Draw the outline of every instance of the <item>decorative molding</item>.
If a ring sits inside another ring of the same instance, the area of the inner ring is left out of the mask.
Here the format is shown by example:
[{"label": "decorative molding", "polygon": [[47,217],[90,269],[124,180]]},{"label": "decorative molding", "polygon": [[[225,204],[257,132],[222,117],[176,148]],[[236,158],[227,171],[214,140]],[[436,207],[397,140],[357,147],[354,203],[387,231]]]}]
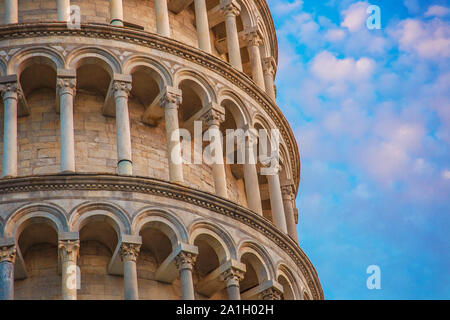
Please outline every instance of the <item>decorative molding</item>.
[{"label": "decorative molding", "polygon": [[171,183],[151,178],[118,176],[119,175],[77,174],[67,175],[46,175],[4,179],[0,179],[0,194],[27,192],[45,192],[66,190],[77,191],[110,191],[133,192],[169,198],[195,205],[236,220],[254,229],[269,239],[290,256],[299,268],[304,276],[314,298],[323,300],[323,292],[316,272],[311,262],[296,242],[273,225],[270,221],[246,208],[210,193]]}]

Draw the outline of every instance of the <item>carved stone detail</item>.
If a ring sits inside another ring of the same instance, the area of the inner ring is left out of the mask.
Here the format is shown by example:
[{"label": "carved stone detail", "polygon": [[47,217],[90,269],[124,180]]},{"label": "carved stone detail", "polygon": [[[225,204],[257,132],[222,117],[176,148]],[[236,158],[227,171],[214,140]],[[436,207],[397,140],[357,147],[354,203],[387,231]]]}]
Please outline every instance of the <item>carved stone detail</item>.
[{"label": "carved stone detail", "polygon": [[115,80],[113,83],[113,87],[112,87],[114,95],[117,96],[123,96],[128,97],[131,91],[132,87],[131,83],[130,82]]},{"label": "carved stone detail", "polygon": [[5,83],[0,85],[0,92],[3,99],[14,97],[17,97],[17,99],[20,99],[23,95],[20,85],[16,82],[8,82],[10,83]]},{"label": "carved stone detail", "polygon": [[239,286],[239,282],[243,280],[244,278],[245,272],[236,268],[229,268],[229,269],[222,273],[221,276],[221,280],[225,282],[226,282],[226,286]]},{"label": "carved stone detail", "polygon": [[10,245],[8,246],[4,246],[0,247],[0,262],[6,262],[15,263],[16,255],[16,249],[15,245]]},{"label": "carved stone detail", "polygon": [[295,200],[295,190],[293,185],[285,185],[281,187],[281,189],[283,200],[288,200],[292,201]]},{"label": "carved stone detail", "polygon": [[222,13],[225,17],[231,15],[235,16],[239,16],[239,15],[241,11],[241,6],[234,0],[227,0],[229,1],[224,1],[221,5],[220,9]]},{"label": "carved stone detail", "polygon": [[181,251],[175,258],[175,263],[178,270],[188,269],[192,270],[192,269],[195,264],[197,257],[197,255],[193,253],[184,251]]},{"label": "carved stone detail", "polygon": [[58,242],[58,247],[62,262],[63,261],[69,261],[76,262],[76,260],[78,256],[80,243],[79,240],[62,240]]},{"label": "carved stone detail", "polygon": [[260,298],[263,300],[281,300],[282,294],[282,292],[276,288],[272,287],[265,290],[260,293]]},{"label": "carved stone detail", "polygon": [[138,256],[140,251],[141,245],[142,244],[132,243],[122,243],[120,249],[120,254],[122,261],[132,261],[136,262]]},{"label": "carved stone detail", "polygon": [[66,93],[70,94],[74,94],[75,93],[76,83],[76,79],[74,78],[66,78],[60,77],[58,78],[57,79],[56,84],[58,91],[59,95]]},{"label": "carved stone detail", "polygon": [[178,108],[179,106],[182,102],[182,98],[181,91],[172,89],[166,88],[166,90],[161,97],[159,102],[162,107],[165,108]]}]

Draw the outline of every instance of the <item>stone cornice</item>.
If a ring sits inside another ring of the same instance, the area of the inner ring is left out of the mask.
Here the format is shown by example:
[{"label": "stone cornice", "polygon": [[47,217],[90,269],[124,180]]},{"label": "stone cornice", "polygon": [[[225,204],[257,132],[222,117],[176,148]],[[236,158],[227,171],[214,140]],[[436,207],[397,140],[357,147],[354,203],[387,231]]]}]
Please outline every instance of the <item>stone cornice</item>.
[{"label": "stone cornice", "polygon": [[235,203],[209,193],[151,178],[119,176],[115,175],[79,174],[69,175],[46,175],[4,179],[0,179],[0,194],[27,192],[71,190],[78,191],[94,190],[130,192],[134,192],[170,198],[195,205],[234,219],[256,230],[272,241],[289,255],[300,269],[307,282],[312,294],[315,299],[323,299],[323,292],[316,272],[311,262],[299,246],[289,237],[276,228],[269,220]]},{"label": "stone cornice", "polygon": [[89,23],[81,25],[81,29],[68,29],[65,23],[55,22],[47,22],[43,23],[30,23],[6,25],[0,26],[0,41],[22,38],[27,38],[53,36],[74,36],[92,38],[100,38],[128,42],[135,45],[139,45],[166,52],[190,61],[207,68],[221,76],[240,88],[261,105],[266,113],[280,130],[282,136],[288,147],[292,166],[293,177],[298,189],[300,178],[300,159],[298,147],[293,133],[286,118],[278,107],[247,75],[233,68],[226,62],[201,50],[172,39],[160,36],[156,34],[124,27],[117,27],[104,24],[97,24]]}]

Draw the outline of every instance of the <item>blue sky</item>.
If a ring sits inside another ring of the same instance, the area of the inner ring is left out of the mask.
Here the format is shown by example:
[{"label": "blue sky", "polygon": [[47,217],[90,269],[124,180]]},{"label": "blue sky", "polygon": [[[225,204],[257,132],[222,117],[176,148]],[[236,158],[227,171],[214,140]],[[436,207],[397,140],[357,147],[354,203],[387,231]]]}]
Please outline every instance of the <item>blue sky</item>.
[{"label": "blue sky", "polygon": [[[276,82],[278,104],[290,122],[299,144],[302,167],[300,189],[297,200],[300,216],[298,229],[301,246],[315,265],[327,299],[450,299],[450,126],[450,1],[388,0],[371,2],[347,0],[267,0],[276,24],[279,47],[279,63]],[[369,290],[366,286],[366,267],[377,264],[381,269],[381,290]],[[381,8],[381,30],[370,30],[366,27],[367,7],[371,4]]]}]

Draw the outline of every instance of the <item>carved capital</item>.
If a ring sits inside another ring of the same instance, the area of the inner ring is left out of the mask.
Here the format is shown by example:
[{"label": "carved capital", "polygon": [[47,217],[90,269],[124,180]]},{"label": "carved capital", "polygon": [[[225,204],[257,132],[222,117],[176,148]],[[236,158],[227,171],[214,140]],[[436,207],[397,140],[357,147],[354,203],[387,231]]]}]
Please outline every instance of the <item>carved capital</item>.
[{"label": "carved capital", "polygon": [[274,76],[276,72],[276,68],[277,70],[275,59],[272,57],[267,57],[262,60],[263,66],[263,70],[264,74]]},{"label": "carved capital", "polygon": [[15,82],[10,82],[1,84],[0,87],[0,92],[4,100],[11,98],[18,100],[23,94],[20,86],[18,82],[14,81]]},{"label": "carved capital", "polygon": [[257,46],[259,47],[262,43],[262,39],[258,30],[250,30],[252,31],[247,31],[245,35],[248,43],[248,46]]},{"label": "carved capital", "polygon": [[133,243],[122,243],[121,246],[120,250],[120,254],[122,261],[132,261],[136,262],[138,256],[140,251],[141,244]]},{"label": "carved capital", "polygon": [[281,187],[282,195],[282,196],[284,200],[288,200],[293,201],[295,198],[295,190],[294,186],[290,184],[291,185],[285,185]]},{"label": "carved capital", "polygon": [[0,247],[0,262],[8,262],[15,263],[16,253],[16,249],[15,245],[6,245],[8,246],[4,246]]},{"label": "carved capital", "polygon": [[197,255],[193,253],[184,251],[181,251],[175,258],[175,263],[178,270],[180,271],[184,269],[188,269],[192,270],[197,258]]},{"label": "carved capital", "polygon": [[182,102],[182,94],[180,89],[170,87],[166,87],[166,89],[163,94],[162,94],[159,102],[162,107],[165,108],[178,108],[179,106]]},{"label": "carved capital", "polygon": [[218,106],[211,106],[211,108],[200,117],[200,121],[201,120],[206,122],[208,126],[212,126],[214,125],[218,126],[223,122],[225,121],[225,112],[223,108]]},{"label": "carved capital", "polygon": [[272,287],[265,290],[260,293],[260,298],[263,300],[281,300],[282,294],[282,292],[278,289],[274,287]]},{"label": "carved capital", "polygon": [[58,247],[61,259],[64,262],[70,261],[75,262],[78,256],[80,243],[79,240],[60,240],[58,244]]},{"label": "carved capital", "polygon": [[56,85],[58,92],[59,95],[66,94],[73,94],[75,93],[76,83],[76,79],[71,77],[72,78],[68,78],[60,77],[58,79],[57,77]]},{"label": "carved capital", "polygon": [[239,16],[241,10],[241,6],[234,0],[232,0],[222,1],[220,9],[222,13],[225,17],[230,16],[235,16],[233,17]]},{"label": "carved capital", "polygon": [[239,269],[232,267],[224,271],[221,275],[221,280],[225,282],[227,287],[232,286],[239,286],[239,282],[243,280],[245,272]]},{"label": "carved capital", "polygon": [[131,83],[126,81],[114,80],[112,88],[113,92],[115,97],[120,97],[118,96],[124,97],[128,97],[131,91],[132,87]]}]

